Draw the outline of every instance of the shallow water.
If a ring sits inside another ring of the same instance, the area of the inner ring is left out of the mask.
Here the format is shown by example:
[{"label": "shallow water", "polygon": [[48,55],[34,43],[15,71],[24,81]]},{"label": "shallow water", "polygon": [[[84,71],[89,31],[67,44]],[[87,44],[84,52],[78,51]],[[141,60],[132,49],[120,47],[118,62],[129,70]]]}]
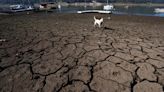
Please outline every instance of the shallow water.
[{"label": "shallow water", "polygon": [[[119,6],[115,7],[115,10],[113,10],[113,13],[116,14],[126,14],[137,15],[152,16],[157,16],[164,17],[164,13],[155,13],[154,10],[156,8],[164,8],[164,6],[162,7],[155,7],[141,6],[133,6],[126,8],[128,7],[124,7]],[[70,7],[62,7],[61,9],[57,9],[53,11],[55,12],[62,13],[75,13],[80,10],[87,10],[87,9],[91,10],[95,9],[98,10],[102,10],[103,8],[103,6],[99,7],[82,7],[76,6],[78,7],[72,6],[68,6]]]}]

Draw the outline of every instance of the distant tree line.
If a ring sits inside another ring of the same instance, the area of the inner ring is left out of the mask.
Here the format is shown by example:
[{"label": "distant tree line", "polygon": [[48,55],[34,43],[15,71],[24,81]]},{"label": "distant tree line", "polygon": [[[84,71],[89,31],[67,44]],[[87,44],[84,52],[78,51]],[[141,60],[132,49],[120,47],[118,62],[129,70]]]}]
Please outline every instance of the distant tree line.
[{"label": "distant tree line", "polygon": [[[28,2],[32,3],[45,2],[56,2],[61,1],[70,3],[79,2],[92,2],[93,0],[1,0],[0,1],[1,4],[6,3],[12,4],[13,3],[30,3]],[[125,3],[164,3],[164,0],[109,0],[107,1],[111,3],[118,3],[116,2]],[[94,0],[95,1],[100,2],[106,2],[107,0]]]}]

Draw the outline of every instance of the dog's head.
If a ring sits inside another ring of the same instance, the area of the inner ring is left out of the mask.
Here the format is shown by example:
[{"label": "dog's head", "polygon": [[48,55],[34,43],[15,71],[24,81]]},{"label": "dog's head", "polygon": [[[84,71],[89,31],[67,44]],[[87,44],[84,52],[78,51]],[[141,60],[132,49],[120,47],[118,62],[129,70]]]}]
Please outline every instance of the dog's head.
[{"label": "dog's head", "polygon": [[100,20],[103,21],[103,18],[99,17],[95,17],[94,15],[94,19],[96,20]]}]

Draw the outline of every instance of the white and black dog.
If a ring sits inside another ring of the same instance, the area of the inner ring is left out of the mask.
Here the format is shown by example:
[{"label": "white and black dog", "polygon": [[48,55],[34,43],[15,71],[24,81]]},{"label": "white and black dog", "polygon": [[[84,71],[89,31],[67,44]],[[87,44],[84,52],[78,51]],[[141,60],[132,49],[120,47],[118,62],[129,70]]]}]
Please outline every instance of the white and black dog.
[{"label": "white and black dog", "polygon": [[103,22],[103,18],[97,19],[94,15],[94,28],[97,24],[99,28],[100,28]]}]

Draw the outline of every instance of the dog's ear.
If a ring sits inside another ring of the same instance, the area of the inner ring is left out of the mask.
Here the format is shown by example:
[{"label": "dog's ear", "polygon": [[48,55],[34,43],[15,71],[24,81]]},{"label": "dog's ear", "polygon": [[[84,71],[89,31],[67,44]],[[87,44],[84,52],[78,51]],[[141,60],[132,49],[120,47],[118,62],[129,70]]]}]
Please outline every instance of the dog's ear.
[{"label": "dog's ear", "polygon": [[96,20],[96,17],[94,15],[94,20]]},{"label": "dog's ear", "polygon": [[103,18],[99,19],[102,21],[103,21]]}]

